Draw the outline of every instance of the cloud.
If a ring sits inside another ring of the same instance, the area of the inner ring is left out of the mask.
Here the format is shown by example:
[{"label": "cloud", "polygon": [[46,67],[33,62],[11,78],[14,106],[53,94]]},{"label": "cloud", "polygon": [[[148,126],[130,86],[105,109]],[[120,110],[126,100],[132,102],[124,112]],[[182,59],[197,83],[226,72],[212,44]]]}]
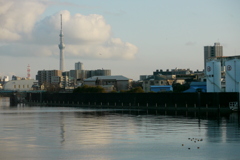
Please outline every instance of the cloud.
[{"label": "cloud", "polygon": [[47,1],[27,0],[23,0],[19,1],[13,0],[0,0],[0,20],[1,18],[0,25],[0,42],[13,41],[20,40],[22,37],[22,35],[31,33],[32,30],[39,16],[43,13],[47,6],[45,3]]},{"label": "cloud", "polygon": [[[37,21],[38,19],[47,7],[47,1],[25,0],[21,0],[21,3],[13,0],[9,0],[8,3],[4,3],[3,9],[0,10],[1,25],[0,32],[0,54],[12,56],[53,56],[59,54],[58,43],[59,45],[60,21],[60,14],[62,14],[63,22],[64,42],[66,46],[65,50],[65,57],[74,58],[78,57],[92,59],[90,58],[99,59],[134,59],[138,51],[137,47],[129,42],[125,42],[118,38],[113,37],[111,27],[105,20],[103,16],[95,14],[86,15],[78,14],[72,15],[69,11],[65,10],[44,18],[43,20]],[[0,0],[0,4],[3,2]]]}]

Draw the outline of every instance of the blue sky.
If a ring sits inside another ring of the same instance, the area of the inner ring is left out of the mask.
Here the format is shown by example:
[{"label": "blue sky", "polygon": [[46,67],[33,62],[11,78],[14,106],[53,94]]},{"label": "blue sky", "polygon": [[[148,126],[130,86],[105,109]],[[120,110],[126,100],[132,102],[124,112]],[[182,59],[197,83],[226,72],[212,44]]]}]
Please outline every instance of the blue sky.
[{"label": "blue sky", "polygon": [[[172,69],[176,68],[198,70],[203,70],[203,46],[212,45],[216,42],[220,42],[223,47],[224,56],[240,55],[240,0],[200,0],[150,0],[146,1],[136,0],[90,0],[86,1],[78,0],[23,0],[20,5],[18,0],[0,0],[4,7],[0,11],[0,15],[2,22],[9,22],[0,25],[0,52],[0,75],[15,75],[24,77],[28,74],[26,70],[28,63],[31,67],[31,77],[35,78],[37,70],[48,69],[59,69],[59,51],[58,47],[59,39],[59,14],[63,14],[63,23],[66,49],[65,50],[65,65],[66,70],[74,69],[74,63],[79,61],[83,63],[86,70],[95,69],[111,69],[113,75],[122,75],[138,81],[140,75],[150,75],[157,69]],[[15,23],[9,23],[12,19]]]}]

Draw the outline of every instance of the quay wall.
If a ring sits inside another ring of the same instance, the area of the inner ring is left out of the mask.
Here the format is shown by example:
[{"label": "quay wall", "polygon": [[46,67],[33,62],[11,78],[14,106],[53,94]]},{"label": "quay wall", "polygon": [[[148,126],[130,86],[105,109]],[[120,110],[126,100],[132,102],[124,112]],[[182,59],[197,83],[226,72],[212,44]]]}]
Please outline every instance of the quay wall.
[{"label": "quay wall", "polygon": [[229,109],[229,102],[239,102],[239,93],[235,92],[205,93],[198,92],[196,93],[27,93],[26,100],[28,102],[43,103],[47,105],[52,104],[69,104],[92,105],[125,106],[145,107],[143,106],[153,107],[157,106],[158,107],[176,107],[180,108],[193,107],[216,108],[225,108]]}]

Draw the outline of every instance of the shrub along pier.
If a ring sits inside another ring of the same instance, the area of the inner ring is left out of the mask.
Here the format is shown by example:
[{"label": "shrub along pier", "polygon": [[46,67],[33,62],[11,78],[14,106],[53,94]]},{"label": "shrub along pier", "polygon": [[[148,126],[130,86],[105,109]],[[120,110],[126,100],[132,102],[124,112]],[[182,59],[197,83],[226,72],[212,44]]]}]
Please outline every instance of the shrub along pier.
[{"label": "shrub along pier", "polygon": [[217,110],[226,112],[231,111],[229,107],[229,102],[239,102],[239,93],[233,92],[229,93],[225,92],[217,93],[206,93],[198,92],[194,93],[27,93],[26,102],[31,105],[59,106],[83,106],[99,107],[133,109],[143,109],[166,110],[192,110],[215,111]]}]

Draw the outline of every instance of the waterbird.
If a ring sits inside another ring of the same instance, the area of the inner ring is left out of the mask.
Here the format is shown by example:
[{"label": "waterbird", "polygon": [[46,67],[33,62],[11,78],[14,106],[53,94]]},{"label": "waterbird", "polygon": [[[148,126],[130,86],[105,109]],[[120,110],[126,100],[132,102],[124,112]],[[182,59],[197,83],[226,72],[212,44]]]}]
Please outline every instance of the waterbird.
[{"label": "waterbird", "polygon": [[181,145],[184,146],[184,144]]},{"label": "waterbird", "polygon": [[200,147],[197,147],[198,150]]},{"label": "waterbird", "polygon": [[188,148],[189,150],[191,149],[189,148]]}]

